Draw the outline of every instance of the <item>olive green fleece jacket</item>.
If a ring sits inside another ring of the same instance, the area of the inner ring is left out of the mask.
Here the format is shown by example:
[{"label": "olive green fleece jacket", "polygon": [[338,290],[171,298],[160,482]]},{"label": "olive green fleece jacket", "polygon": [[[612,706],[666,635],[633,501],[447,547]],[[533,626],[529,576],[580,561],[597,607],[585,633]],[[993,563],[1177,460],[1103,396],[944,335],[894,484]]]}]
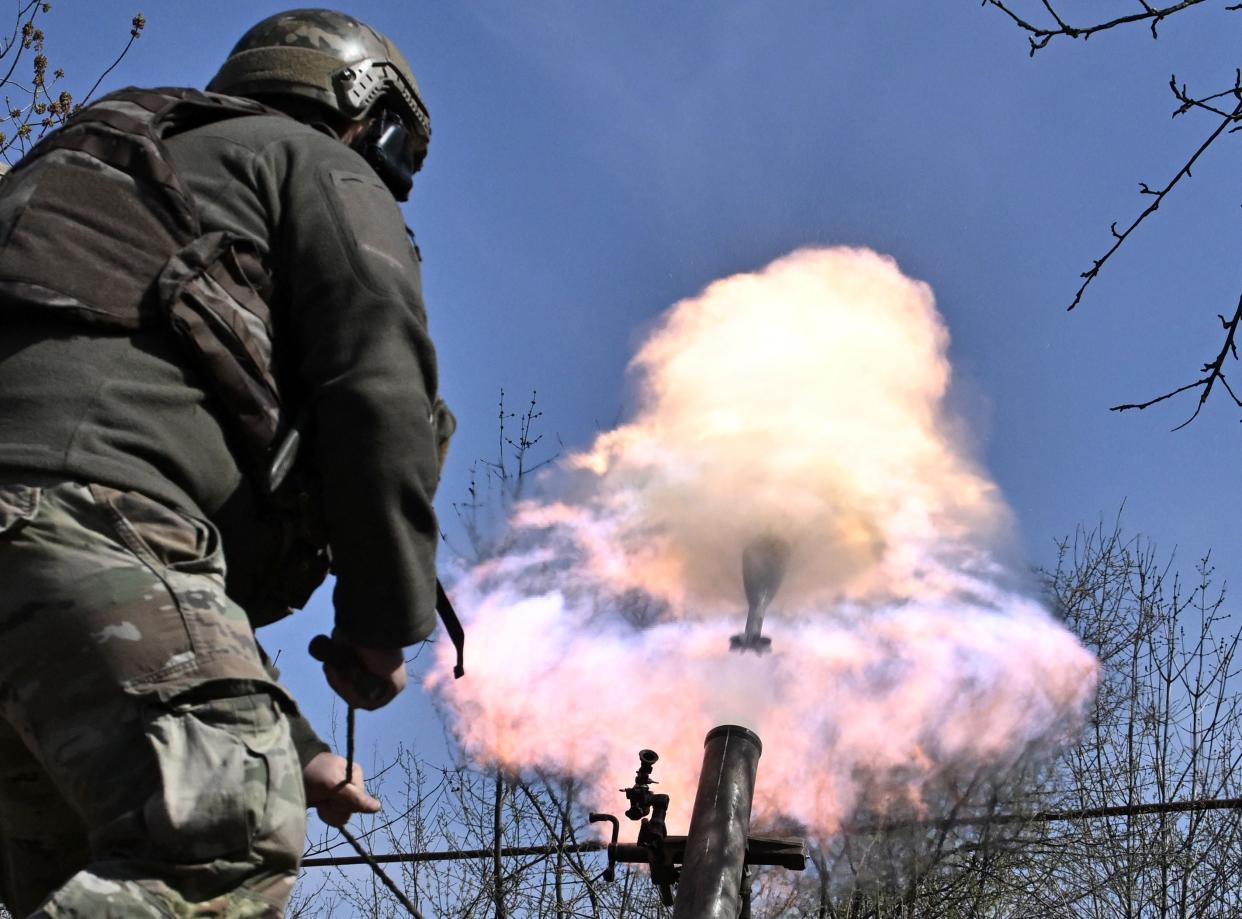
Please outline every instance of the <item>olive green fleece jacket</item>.
[{"label": "olive green fleece jacket", "polygon": [[[255,242],[273,275],[276,366],[288,401],[304,405],[310,422],[304,456],[317,476],[334,569],[336,627],[361,645],[392,649],[427,638],[435,624],[435,550],[439,532],[431,503],[438,480],[436,418],[437,369],[421,292],[419,259],[395,201],[363,159],[329,134],[278,115],[237,117],[178,135],[166,142],[182,180],[198,203],[204,232],[225,230]],[[139,491],[214,521],[221,530],[231,583],[243,583],[262,567],[267,550],[251,490],[217,407],[170,334],[161,328],[133,334],[109,334],[34,314],[10,312],[0,327],[0,479],[64,477]]]}]

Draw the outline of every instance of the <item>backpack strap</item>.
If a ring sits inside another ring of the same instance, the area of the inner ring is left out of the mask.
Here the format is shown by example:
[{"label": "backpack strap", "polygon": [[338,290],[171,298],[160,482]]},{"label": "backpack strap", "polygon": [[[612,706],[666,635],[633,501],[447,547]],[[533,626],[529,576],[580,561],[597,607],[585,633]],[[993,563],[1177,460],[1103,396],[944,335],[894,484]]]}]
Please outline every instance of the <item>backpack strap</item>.
[{"label": "backpack strap", "polygon": [[162,324],[156,281],[170,257],[201,235],[195,203],[182,187],[163,142],[164,138],[191,128],[238,116],[275,112],[253,101],[183,89],[127,89],[107,95],[73,115],[64,126],[46,136],[15,166],[0,187],[0,293],[9,293],[7,300],[52,309],[92,325],[126,332]]}]

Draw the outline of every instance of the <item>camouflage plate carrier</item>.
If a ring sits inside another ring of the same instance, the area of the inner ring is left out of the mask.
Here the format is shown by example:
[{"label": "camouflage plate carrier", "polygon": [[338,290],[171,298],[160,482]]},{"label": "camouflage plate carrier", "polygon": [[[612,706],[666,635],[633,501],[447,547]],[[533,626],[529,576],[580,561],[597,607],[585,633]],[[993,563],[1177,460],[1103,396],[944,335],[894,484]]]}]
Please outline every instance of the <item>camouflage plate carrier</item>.
[{"label": "camouflage plate carrier", "polygon": [[108,95],[74,115],[67,125],[37,144],[0,183],[0,225],[12,230],[0,243],[0,311],[35,307],[104,330],[122,332],[169,326],[222,408],[222,416],[241,446],[258,493],[268,495],[268,513],[284,520],[289,559],[273,588],[281,595],[256,602],[257,625],[303,605],[328,572],[328,551],[307,509],[310,504],[294,485],[275,495],[268,489],[270,465],[290,424],[273,368],[273,318],[268,303],[272,282],[252,241],[221,232],[203,234],[195,203],[180,181],[164,146],[164,137],[233,117],[279,113],[251,100],[181,88],[141,89],[127,88]]}]

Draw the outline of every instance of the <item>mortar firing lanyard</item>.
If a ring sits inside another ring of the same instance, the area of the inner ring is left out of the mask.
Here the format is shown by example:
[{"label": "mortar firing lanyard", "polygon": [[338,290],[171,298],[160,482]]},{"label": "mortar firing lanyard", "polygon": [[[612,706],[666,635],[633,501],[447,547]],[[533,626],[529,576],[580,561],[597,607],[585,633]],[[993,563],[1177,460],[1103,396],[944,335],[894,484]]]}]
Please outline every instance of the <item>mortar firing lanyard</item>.
[{"label": "mortar firing lanyard", "polygon": [[[405,908],[414,919],[425,919],[421,913],[353,834],[343,826],[337,828],[343,837],[369,866],[378,878]],[[352,784],[355,753],[355,734],[356,708],[350,704],[347,713],[347,726],[346,769],[345,786]]]}]

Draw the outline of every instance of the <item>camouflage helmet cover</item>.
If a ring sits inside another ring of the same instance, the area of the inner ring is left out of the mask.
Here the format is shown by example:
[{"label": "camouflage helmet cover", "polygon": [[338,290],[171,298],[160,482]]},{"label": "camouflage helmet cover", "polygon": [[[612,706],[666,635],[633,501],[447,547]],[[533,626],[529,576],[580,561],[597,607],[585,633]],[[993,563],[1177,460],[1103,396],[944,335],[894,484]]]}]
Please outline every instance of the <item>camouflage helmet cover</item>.
[{"label": "camouflage helmet cover", "polygon": [[430,119],[409,64],[393,43],[371,27],[343,13],[325,9],[295,9],[267,17],[245,33],[207,87],[209,91],[238,95],[290,94],[315,100],[351,120],[362,119],[379,99],[384,98],[426,142],[430,137]]}]

